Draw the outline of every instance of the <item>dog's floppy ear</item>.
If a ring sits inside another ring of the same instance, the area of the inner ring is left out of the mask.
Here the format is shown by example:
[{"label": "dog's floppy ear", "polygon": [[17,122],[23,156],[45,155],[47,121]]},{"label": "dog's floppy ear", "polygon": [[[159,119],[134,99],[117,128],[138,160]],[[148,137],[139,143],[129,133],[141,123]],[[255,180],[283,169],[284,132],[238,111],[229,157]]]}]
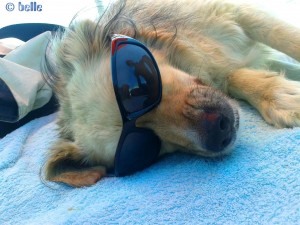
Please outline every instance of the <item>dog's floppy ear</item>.
[{"label": "dog's floppy ear", "polygon": [[66,140],[61,139],[52,147],[51,151],[51,155],[48,160],[45,167],[46,179],[52,181],[58,182],[62,182],[71,186],[76,187],[89,186],[95,184],[101,177],[105,176],[106,172],[105,167],[101,166],[93,166],[84,161],[84,156],[77,145],[73,142]]}]

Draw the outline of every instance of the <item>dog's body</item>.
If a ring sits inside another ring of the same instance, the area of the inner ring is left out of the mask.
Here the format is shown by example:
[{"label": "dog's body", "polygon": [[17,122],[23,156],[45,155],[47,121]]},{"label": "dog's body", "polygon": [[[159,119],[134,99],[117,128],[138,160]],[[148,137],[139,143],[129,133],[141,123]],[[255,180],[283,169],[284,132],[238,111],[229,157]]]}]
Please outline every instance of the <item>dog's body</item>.
[{"label": "dog's body", "polygon": [[289,127],[300,126],[300,86],[298,82],[288,80],[277,72],[269,71],[268,62],[271,52],[268,46],[283,52],[300,62],[300,30],[249,6],[229,4],[223,1],[189,0],[169,0],[162,2],[147,0],[138,1],[129,0],[117,2],[107,10],[97,22],[86,21],[75,24],[65,31],[63,35],[55,38],[52,45],[54,65],[53,85],[60,102],[60,109],[58,117],[58,124],[60,132],[60,139],[51,150],[51,156],[46,165],[46,175],[48,180],[64,182],[73,186],[91,185],[104,176],[107,168],[113,167],[115,153],[122,128],[122,121],[112,85],[110,65],[110,34],[122,34],[133,37],[142,42],[150,49],[158,64],[161,74],[163,90],[162,100],[159,106],[137,120],[136,126],[151,128],[162,140],[161,154],[179,150],[205,156],[215,156],[227,153],[235,139],[238,126],[238,112],[236,104],[224,94],[247,101],[256,108],[267,122],[277,127]]}]

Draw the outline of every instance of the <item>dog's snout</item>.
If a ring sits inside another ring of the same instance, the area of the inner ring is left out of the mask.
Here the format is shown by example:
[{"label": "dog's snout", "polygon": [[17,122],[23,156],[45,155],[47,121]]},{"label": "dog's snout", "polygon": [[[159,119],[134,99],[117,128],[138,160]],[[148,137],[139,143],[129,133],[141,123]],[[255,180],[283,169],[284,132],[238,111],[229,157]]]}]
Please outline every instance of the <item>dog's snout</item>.
[{"label": "dog's snout", "polygon": [[215,112],[204,112],[202,118],[201,123],[201,127],[203,131],[205,131],[204,139],[204,143],[205,147],[208,151],[218,152],[222,151],[232,142],[234,133],[233,131],[234,123],[233,117],[232,119],[230,115],[225,115],[221,113]]}]

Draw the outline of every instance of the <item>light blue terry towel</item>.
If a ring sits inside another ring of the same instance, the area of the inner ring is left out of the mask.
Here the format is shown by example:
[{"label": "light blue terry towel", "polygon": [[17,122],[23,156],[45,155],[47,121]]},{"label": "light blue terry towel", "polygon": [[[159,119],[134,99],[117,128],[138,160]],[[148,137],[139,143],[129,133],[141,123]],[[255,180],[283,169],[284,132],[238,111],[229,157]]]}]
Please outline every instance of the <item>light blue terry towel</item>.
[{"label": "light blue terry towel", "polygon": [[146,170],[127,177],[119,178],[105,178],[92,187],[78,189],[55,183],[43,183],[40,179],[39,175],[46,158],[46,151],[57,136],[55,121],[55,114],[32,121],[0,140],[0,224],[142,224],[299,224],[300,218],[300,128],[288,129],[277,129],[266,124],[254,109],[245,103],[241,103],[241,125],[239,135],[233,153],[228,157],[212,160],[179,153],[167,156]]}]

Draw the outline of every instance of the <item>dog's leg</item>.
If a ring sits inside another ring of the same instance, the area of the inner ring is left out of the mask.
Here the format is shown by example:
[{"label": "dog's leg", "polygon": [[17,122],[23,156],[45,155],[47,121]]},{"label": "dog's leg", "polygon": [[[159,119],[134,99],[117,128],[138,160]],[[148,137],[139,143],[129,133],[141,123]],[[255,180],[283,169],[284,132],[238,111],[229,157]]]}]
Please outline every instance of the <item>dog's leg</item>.
[{"label": "dog's leg", "polygon": [[295,81],[291,81],[284,78],[284,76],[274,72],[245,69],[239,69],[231,74],[228,78],[228,93],[234,97],[248,101],[251,104],[258,110],[267,122],[277,127],[291,127],[300,126],[300,83]]},{"label": "dog's leg", "polygon": [[242,6],[236,9],[237,21],[240,25],[252,39],[263,43],[271,47],[287,54],[300,62],[300,29],[291,25],[264,12],[247,6]]},{"label": "dog's leg", "polygon": [[105,167],[99,166],[89,166],[84,163],[84,157],[80,151],[77,145],[72,142],[64,140],[61,140],[55,144],[51,150],[51,155],[46,164],[46,179],[52,181],[58,182],[62,182],[75,187],[89,186],[95,184],[101,177],[105,176],[106,172]]}]

